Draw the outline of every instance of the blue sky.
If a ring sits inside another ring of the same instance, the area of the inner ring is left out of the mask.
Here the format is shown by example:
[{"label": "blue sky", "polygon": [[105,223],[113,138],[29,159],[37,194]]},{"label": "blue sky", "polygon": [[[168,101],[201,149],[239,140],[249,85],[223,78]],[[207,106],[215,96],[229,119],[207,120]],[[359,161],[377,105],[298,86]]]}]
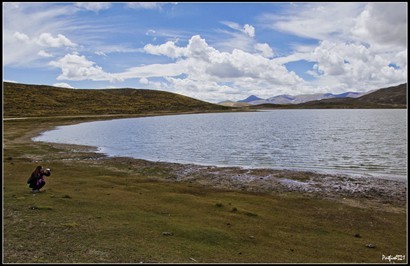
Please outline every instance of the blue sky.
[{"label": "blue sky", "polygon": [[35,2],[27,3],[3,2],[3,81],[33,84],[42,84],[74,88],[142,88],[168,91],[211,102],[227,100],[241,100],[253,94],[263,99],[282,94],[340,93],[348,91],[367,91],[407,82],[407,2],[366,3],[348,2],[311,3],[263,2],[228,2],[224,3],[196,2],[187,3],[147,2],[118,3],[102,2]]}]

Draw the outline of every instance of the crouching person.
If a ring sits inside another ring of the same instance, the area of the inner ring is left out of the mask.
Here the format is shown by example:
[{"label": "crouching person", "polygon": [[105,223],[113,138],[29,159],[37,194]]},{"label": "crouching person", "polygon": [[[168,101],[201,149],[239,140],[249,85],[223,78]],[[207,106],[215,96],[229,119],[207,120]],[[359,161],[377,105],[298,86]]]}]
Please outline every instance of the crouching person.
[{"label": "crouching person", "polygon": [[37,193],[41,191],[39,190],[46,184],[44,176],[50,176],[51,174],[51,169],[43,169],[42,166],[37,166],[35,170],[32,173],[30,177],[27,182],[27,183],[32,190],[33,193]]}]

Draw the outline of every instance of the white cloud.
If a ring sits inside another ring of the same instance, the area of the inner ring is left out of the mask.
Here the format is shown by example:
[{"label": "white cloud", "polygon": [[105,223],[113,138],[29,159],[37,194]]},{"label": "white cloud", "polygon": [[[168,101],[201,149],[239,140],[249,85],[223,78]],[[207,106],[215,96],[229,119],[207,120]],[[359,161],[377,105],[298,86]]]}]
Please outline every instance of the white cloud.
[{"label": "white cloud", "polygon": [[249,37],[253,38],[255,35],[255,29],[252,25],[246,24],[244,26],[244,31]]},{"label": "white cloud", "polygon": [[266,14],[261,17],[262,22],[274,29],[277,30],[290,33],[301,37],[317,39],[319,40],[345,38],[350,35],[350,29],[354,26],[356,17],[359,15],[364,5],[363,3],[347,2],[327,2],[323,3],[301,3],[295,5],[283,14]]},{"label": "white cloud", "polygon": [[26,34],[18,32],[15,32],[13,36],[18,40],[22,42],[29,43],[30,41],[30,39]]},{"label": "white cloud", "polygon": [[165,90],[169,90],[169,89],[164,82],[154,81],[152,81],[146,78],[142,78],[139,80],[139,84],[142,84],[144,88],[150,89]]},{"label": "white cloud", "polygon": [[203,80],[199,81],[192,79],[184,79],[168,77],[166,79],[168,83],[162,85],[162,89],[167,90],[184,95],[188,96],[193,98],[200,99],[211,102],[217,102],[221,99],[226,99],[227,95],[233,95],[233,97],[238,97],[242,92],[238,89],[230,86],[224,85],[214,81],[205,81]]},{"label": "white cloud", "polygon": [[13,35],[15,39],[23,43],[29,44],[31,45],[36,44],[45,47],[61,47],[63,46],[74,47],[78,45],[72,42],[68,39],[68,38],[61,34],[58,34],[57,37],[53,37],[52,34],[45,32],[47,33],[41,33],[39,37],[31,39],[28,35],[19,32],[15,32]]},{"label": "white cloud", "polygon": [[124,72],[115,74],[115,77],[122,80],[136,78],[162,77],[171,76],[177,76],[182,74],[187,71],[185,67],[183,62],[176,62],[178,63],[160,64],[152,64],[144,66],[134,67],[128,69]]},{"label": "white cloud", "polygon": [[76,2],[75,5],[76,6],[80,8],[92,11],[97,12],[100,10],[103,10],[108,9],[111,7],[111,3],[105,2]]},{"label": "white cloud", "polygon": [[220,23],[230,28],[238,31],[242,31],[242,28],[238,23],[230,21],[220,21]]},{"label": "white cloud", "polygon": [[153,44],[148,44],[144,46],[144,51],[150,54],[159,55],[164,55],[172,58],[176,58],[180,57],[184,55],[184,49],[176,46],[174,42],[170,41],[169,41],[164,44],[157,46],[151,45]]},{"label": "white cloud", "polygon": [[239,24],[235,22],[229,21],[221,21],[220,23],[230,28],[240,32],[252,38],[255,37],[255,29],[252,25],[248,24],[245,24],[243,27]]},{"label": "white cloud", "polygon": [[53,57],[53,55],[44,51],[45,50],[40,50],[38,53],[39,56],[47,58],[52,57]]},{"label": "white cloud", "polygon": [[122,80],[112,74],[104,72],[101,67],[97,65],[93,62],[85,58],[85,56],[81,56],[76,54],[67,54],[62,58],[56,61],[51,61],[49,64],[54,67],[61,68],[62,72],[57,78],[57,80],[87,80],[87,79],[96,81],[107,80],[113,82]]},{"label": "white cloud", "polygon": [[[160,45],[145,45],[144,52],[151,54],[165,56],[175,61],[173,63],[161,64],[152,64],[129,68],[123,72],[113,73],[107,73],[99,66],[85,57],[77,54],[68,54],[59,60],[50,62],[51,66],[61,68],[62,72],[57,79],[62,80],[103,80],[114,81],[139,78],[139,83],[158,89],[166,89],[196,98],[212,101],[217,101],[224,98],[223,95],[227,93],[239,99],[248,96],[249,92],[258,88],[267,95],[258,95],[269,97],[274,94],[276,90],[283,90],[287,88],[297,88],[303,85],[304,81],[293,72],[289,72],[284,66],[277,63],[273,60],[264,57],[258,54],[252,54],[235,48],[231,53],[219,51],[211,46],[198,35],[191,37],[186,46],[178,46],[171,41]],[[155,82],[149,80],[149,78],[164,78],[164,80]]]},{"label": "white cloud", "polygon": [[[350,43],[350,44],[330,42],[331,41],[322,41],[318,47],[316,47],[312,53],[311,59],[316,62],[314,68],[316,71],[315,75],[319,78],[322,85],[326,82],[328,82],[327,86],[338,84],[339,87],[348,88],[356,88],[363,91],[387,86],[397,84],[407,80],[407,53],[401,52],[396,53],[380,54],[375,49],[369,48],[361,44]],[[397,68],[392,67],[391,64],[397,65]]]},{"label": "white cloud", "polygon": [[[289,93],[293,90],[294,94],[322,92],[326,91],[335,92],[354,89],[360,91],[366,91],[372,89],[400,83],[407,79],[407,53],[402,51],[393,53],[388,53],[379,54],[376,50],[359,43],[350,43],[323,41],[317,46],[300,46],[300,52],[284,57],[269,59],[274,53],[268,44],[259,44],[254,47],[261,55],[251,53],[236,49],[231,52],[222,52],[210,46],[199,36],[193,36],[185,47],[181,47],[170,42],[160,45],[149,45],[145,51],[152,54],[163,55],[176,60],[175,63],[163,65],[163,72],[159,70],[159,66],[155,67],[157,77],[163,73],[168,83],[162,85],[164,89],[172,90],[193,97],[214,101],[221,98],[229,92],[233,98],[240,99],[251,94],[256,94],[261,97],[270,97],[279,93]],[[306,60],[315,63],[314,68],[307,71],[317,79],[309,84],[293,72],[286,69],[282,64],[300,60]],[[138,75],[137,68],[141,72],[149,66],[135,68],[133,73]],[[176,76],[184,74],[183,78]],[[178,71],[172,72],[173,69]]]},{"label": "white cloud", "polygon": [[[194,35],[185,47],[178,47],[174,43],[170,42],[160,45],[147,45],[144,49],[147,53],[159,55],[164,55],[177,61],[175,63],[162,65],[164,71],[159,71],[158,65],[151,69],[151,76],[156,70],[156,75],[161,76],[165,76],[169,84],[164,87],[168,88],[175,86],[179,92],[192,97],[198,97],[198,95],[209,93],[207,100],[218,95],[220,97],[228,92],[240,94],[237,97],[242,97],[252,90],[256,87],[269,91],[273,88],[278,89],[286,87],[297,87],[305,82],[293,72],[289,72],[283,65],[278,64],[274,61],[257,54],[252,54],[235,48],[232,52],[222,52],[208,45],[204,39],[197,35]],[[144,74],[146,78],[148,65],[131,69],[133,70],[128,72],[139,76]],[[271,55],[273,51],[266,49],[271,47],[262,44],[258,47]],[[204,91],[200,93],[198,88],[202,88]],[[183,77],[175,77],[182,74],[186,75]]]},{"label": "white cloud", "polygon": [[47,47],[58,47],[65,46],[74,47],[78,45],[74,43],[69,40],[68,38],[61,34],[58,34],[57,37],[53,37],[52,34],[48,33],[42,33],[39,37],[37,41],[39,45]]},{"label": "white cloud", "polygon": [[149,80],[146,78],[141,78],[139,81],[139,83],[146,85],[149,84]]},{"label": "white cloud", "polygon": [[258,43],[254,45],[255,50],[261,52],[262,56],[269,58],[273,56],[274,54],[272,48],[266,43]]},{"label": "white cloud", "polygon": [[304,60],[314,63],[314,68],[306,71],[316,79],[309,83],[312,90],[336,92],[346,90],[359,90],[364,91],[407,82],[407,50],[406,46],[407,34],[407,3],[354,3],[337,2],[333,3],[297,3],[281,14],[265,14],[260,17],[260,21],[275,30],[285,32],[305,38],[319,40],[318,45],[301,46],[294,44],[294,51],[283,56],[272,59],[279,64]]},{"label": "white cloud", "polygon": [[[72,14],[78,9],[71,5],[57,5],[45,2],[41,3],[37,2],[33,3],[27,2],[23,2],[18,4],[3,4],[3,50],[8,52],[3,53],[3,63],[6,67],[10,65],[27,67],[36,66],[42,62],[44,58],[40,51],[45,49],[40,44],[48,46],[49,44],[56,45],[74,45],[66,36],[70,36],[64,32],[73,27],[73,21],[66,18],[68,14]],[[57,48],[64,48],[68,46],[54,47],[53,53],[58,53]],[[40,36],[45,33],[53,34],[51,36],[43,35],[40,40]]]},{"label": "white cloud", "polygon": [[407,3],[393,2],[380,3],[377,2],[373,3],[368,3],[357,19],[356,24],[352,30],[352,33],[359,38],[366,41],[377,48],[381,48],[386,47],[390,49],[394,46],[398,46],[403,48],[407,46],[407,26],[408,22],[407,13]]},{"label": "white cloud", "polygon": [[66,83],[55,83],[51,86],[59,87],[68,88],[75,88],[70,85]]},{"label": "white cloud", "polygon": [[127,7],[135,9],[156,9],[161,10],[164,5],[171,4],[177,4],[175,3],[157,2],[130,2],[126,3],[126,5]]},{"label": "white cloud", "polygon": [[330,2],[320,3],[302,3],[294,5],[284,13],[279,15],[266,13],[260,17],[261,22],[276,30],[293,34],[301,37],[320,40],[324,40],[348,42],[354,41],[366,43],[380,48],[386,45],[390,45],[389,50],[394,44],[406,48],[407,34],[407,3],[403,2],[372,2],[368,3],[354,2]]},{"label": "white cloud", "polygon": [[3,79],[3,82],[18,83],[17,81],[13,80],[11,80]]}]

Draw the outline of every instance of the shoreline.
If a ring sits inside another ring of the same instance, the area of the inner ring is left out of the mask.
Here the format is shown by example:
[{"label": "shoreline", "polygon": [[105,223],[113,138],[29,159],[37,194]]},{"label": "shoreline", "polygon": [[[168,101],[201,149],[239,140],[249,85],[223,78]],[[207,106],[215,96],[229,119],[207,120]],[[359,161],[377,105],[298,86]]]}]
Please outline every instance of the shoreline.
[{"label": "shoreline", "polygon": [[[88,158],[87,162],[94,165],[119,164],[127,167],[129,171],[145,169],[159,168],[163,170],[161,177],[155,176],[149,177],[156,181],[192,183],[224,191],[234,191],[260,194],[277,195],[289,193],[296,193],[302,196],[324,199],[333,200],[357,207],[373,207],[391,212],[398,212],[405,211],[407,195],[407,180],[376,179],[371,177],[362,177],[356,178],[344,175],[332,175],[306,171],[263,169],[251,169],[235,167],[204,166],[192,164],[185,164],[162,162],[156,162],[126,157],[110,157],[99,155]],[[72,150],[72,147],[65,147]]]},{"label": "shoreline", "polygon": [[[130,170],[145,167],[159,167],[164,168],[167,174],[161,177],[160,181],[195,183],[217,189],[269,194],[286,193],[298,193],[304,196],[336,200],[357,206],[384,206],[393,205],[401,208],[407,205],[407,179],[381,178],[366,175],[336,174],[313,170],[311,171],[287,169],[253,168],[249,167],[200,165],[200,164],[153,161],[128,157],[112,157],[97,151],[96,147],[35,141],[31,140],[41,133],[57,126],[100,120],[138,117],[142,117],[146,115],[130,116],[125,116],[80,117],[64,117],[73,120],[67,121],[57,119],[48,126],[31,130],[24,137],[26,141],[48,145],[54,149],[62,149],[67,157],[63,160],[79,160],[74,158],[79,155],[84,162],[95,165],[111,163],[127,165]],[[87,159],[81,156],[83,152],[87,153]],[[149,114],[155,116],[164,114]],[[166,114],[170,116],[179,114]],[[359,202],[364,200],[367,202]]]}]

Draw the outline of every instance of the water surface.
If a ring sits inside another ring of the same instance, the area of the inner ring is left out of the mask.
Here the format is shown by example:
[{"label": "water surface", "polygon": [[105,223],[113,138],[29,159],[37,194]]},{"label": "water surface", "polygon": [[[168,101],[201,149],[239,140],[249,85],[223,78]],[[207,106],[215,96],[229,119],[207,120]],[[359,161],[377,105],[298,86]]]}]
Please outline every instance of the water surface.
[{"label": "water surface", "polygon": [[202,164],[206,165],[254,167],[280,169],[315,170],[359,174],[372,174],[407,178],[407,111],[402,109],[333,109],[329,110],[278,110],[259,112],[199,114],[120,119],[82,123],[77,125],[61,126],[53,130],[45,132],[33,140],[51,142],[86,145],[99,147],[99,151],[110,156],[124,156],[157,161]]}]

